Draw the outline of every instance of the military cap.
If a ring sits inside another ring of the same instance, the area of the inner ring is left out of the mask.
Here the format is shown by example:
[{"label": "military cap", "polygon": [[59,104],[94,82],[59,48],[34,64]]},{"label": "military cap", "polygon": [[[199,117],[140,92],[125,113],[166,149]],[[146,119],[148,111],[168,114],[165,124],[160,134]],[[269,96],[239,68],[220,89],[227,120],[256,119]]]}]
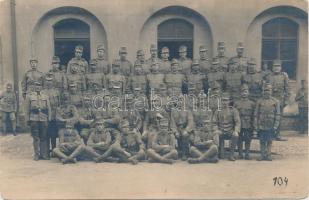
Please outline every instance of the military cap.
[{"label": "military cap", "polygon": [[171,65],[179,64],[179,61],[178,60],[174,58],[175,59],[172,59]]},{"label": "military cap", "polygon": [[77,45],[75,48],[75,50],[78,50],[83,51],[83,46],[81,45]]},{"label": "military cap", "polygon": [[217,43],[218,47],[219,48],[225,48],[225,43],[221,41],[220,41]]},{"label": "military cap", "polygon": [[96,65],[97,63],[96,59],[91,59],[89,62],[90,65]]},{"label": "military cap", "polygon": [[157,50],[157,46],[155,44],[151,44],[150,47],[150,51],[156,51]]},{"label": "military cap", "polygon": [[144,55],[145,55],[144,51],[140,49],[140,50],[137,51],[137,56]]},{"label": "military cap", "polygon": [[224,100],[230,100],[230,98],[231,98],[229,93],[227,92],[223,92],[225,93],[222,93],[221,99]]},{"label": "military cap", "polygon": [[105,46],[102,44],[101,44],[97,46],[97,51],[100,50],[105,50]]},{"label": "military cap", "polygon": [[38,62],[37,58],[32,57],[30,60],[30,62],[34,62],[33,61],[37,63],[38,63]]},{"label": "military cap", "polygon": [[267,91],[272,90],[272,85],[269,83],[265,83],[263,88],[265,92],[267,90],[269,90]]},{"label": "military cap", "polygon": [[273,66],[281,66],[282,63],[281,60],[273,60]]},{"label": "military cap", "polygon": [[215,65],[215,64],[219,64],[218,58],[213,58],[212,60],[212,64]]},{"label": "military cap", "polygon": [[249,90],[249,88],[247,84],[242,84],[240,89],[241,91],[248,90]]},{"label": "military cap", "polygon": [[164,47],[161,49],[161,53],[168,52],[169,52],[169,48],[168,47]]},{"label": "military cap", "polygon": [[57,56],[53,56],[52,61],[52,63],[60,63],[60,58]]},{"label": "military cap", "polygon": [[119,51],[119,53],[127,53],[127,48],[125,47],[121,47]]},{"label": "military cap", "polygon": [[187,47],[183,45],[182,44],[179,48],[179,52],[187,52]]},{"label": "military cap", "polygon": [[192,66],[196,66],[199,65],[199,60],[197,59],[193,59],[192,64]]},{"label": "military cap", "polygon": [[254,58],[250,58],[250,61],[249,59],[248,64],[255,65],[256,65],[256,60]]},{"label": "military cap", "polygon": [[199,51],[202,52],[208,51],[209,50],[205,47],[207,46],[202,45],[199,47]]},{"label": "military cap", "polygon": [[42,83],[38,81],[37,80],[34,84],[37,86],[42,86]]},{"label": "military cap", "polygon": [[242,42],[239,42],[237,46],[238,49],[243,49],[244,47]]},{"label": "military cap", "polygon": [[53,77],[51,76],[46,76],[45,79],[47,81],[52,81],[53,79]]}]

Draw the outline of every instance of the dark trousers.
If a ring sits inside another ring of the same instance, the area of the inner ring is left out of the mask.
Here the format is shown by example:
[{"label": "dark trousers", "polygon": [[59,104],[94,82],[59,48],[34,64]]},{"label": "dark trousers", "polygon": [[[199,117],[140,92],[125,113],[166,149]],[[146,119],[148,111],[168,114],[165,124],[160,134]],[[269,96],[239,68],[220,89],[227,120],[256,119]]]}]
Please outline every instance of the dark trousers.
[{"label": "dark trousers", "polygon": [[299,107],[299,121],[300,123],[299,130],[301,133],[305,133],[308,129],[308,107]]},{"label": "dark trousers", "polygon": [[48,127],[48,132],[47,130],[48,136],[48,149],[51,149],[51,152],[56,146],[56,140],[58,136],[58,129],[57,124],[55,120],[53,120],[49,122]]},{"label": "dark trousers", "polygon": [[272,142],[273,138],[275,137],[274,132],[273,130],[261,130],[258,132],[260,141],[260,146],[261,156],[264,158],[269,157],[271,156],[271,152]]},{"label": "dark trousers", "polygon": [[33,138],[33,145],[35,157],[40,157],[44,159],[48,159],[49,158],[48,139],[47,129],[48,127],[48,122],[46,121],[31,121],[31,134]]}]

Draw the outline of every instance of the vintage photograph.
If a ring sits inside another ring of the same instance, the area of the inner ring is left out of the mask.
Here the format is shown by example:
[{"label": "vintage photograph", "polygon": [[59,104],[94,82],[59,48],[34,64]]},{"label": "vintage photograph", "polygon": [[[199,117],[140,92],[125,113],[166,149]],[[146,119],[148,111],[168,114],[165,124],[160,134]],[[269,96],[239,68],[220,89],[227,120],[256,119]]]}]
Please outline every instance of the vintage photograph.
[{"label": "vintage photograph", "polygon": [[303,0],[46,0],[0,0],[0,199],[302,199],[307,198],[309,189],[308,150],[308,1]]}]

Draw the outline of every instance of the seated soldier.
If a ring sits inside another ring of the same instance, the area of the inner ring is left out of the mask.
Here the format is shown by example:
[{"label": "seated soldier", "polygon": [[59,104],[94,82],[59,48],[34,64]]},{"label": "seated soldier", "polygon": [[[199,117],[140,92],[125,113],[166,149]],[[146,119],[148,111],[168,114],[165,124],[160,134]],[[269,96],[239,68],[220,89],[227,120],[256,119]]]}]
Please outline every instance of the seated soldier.
[{"label": "seated soldier", "polygon": [[152,138],[150,144],[148,144],[147,154],[150,162],[158,162],[170,164],[174,163],[174,159],[176,160],[178,157],[178,153],[176,149],[176,140],[174,134],[170,131],[168,130],[169,124],[167,119],[166,118],[162,118],[158,120],[158,129],[154,130],[157,133],[154,133]]},{"label": "seated soldier", "polygon": [[53,150],[53,153],[60,159],[63,164],[69,163],[70,162],[75,163],[77,162],[76,157],[82,154],[85,149],[85,146],[80,137],[77,131],[73,128],[73,124],[69,122],[70,123],[66,123],[66,127],[65,128],[60,130],[59,133],[59,146]]}]

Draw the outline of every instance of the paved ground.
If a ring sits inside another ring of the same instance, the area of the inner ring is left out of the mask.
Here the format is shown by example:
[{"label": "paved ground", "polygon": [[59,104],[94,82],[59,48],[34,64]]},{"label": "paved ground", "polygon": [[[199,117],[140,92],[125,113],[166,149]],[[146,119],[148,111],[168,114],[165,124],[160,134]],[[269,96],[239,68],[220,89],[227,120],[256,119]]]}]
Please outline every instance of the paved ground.
[{"label": "paved ground", "polygon": [[[10,136],[0,136],[0,192],[3,198],[10,199],[48,198],[53,199],[81,198],[85,199],[94,198],[168,198],[232,198],[236,199],[243,198],[277,198],[306,197],[308,192],[308,171],[307,136],[301,136],[294,133],[286,132],[283,134],[288,138],[288,142],[275,142],[273,150],[276,154],[273,162],[263,162],[239,160],[233,163],[222,159],[218,164],[206,164],[190,165],[180,161],[172,165],[142,162],[135,166],[124,164],[81,162],[75,165],[61,165],[57,159],[36,162],[32,160],[32,152],[31,137],[27,134],[23,134],[16,137]],[[274,186],[273,177],[288,177],[288,185]],[[258,149],[258,143],[254,140],[253,149]],[[258,154],[254,154],[255,159]]]}]

